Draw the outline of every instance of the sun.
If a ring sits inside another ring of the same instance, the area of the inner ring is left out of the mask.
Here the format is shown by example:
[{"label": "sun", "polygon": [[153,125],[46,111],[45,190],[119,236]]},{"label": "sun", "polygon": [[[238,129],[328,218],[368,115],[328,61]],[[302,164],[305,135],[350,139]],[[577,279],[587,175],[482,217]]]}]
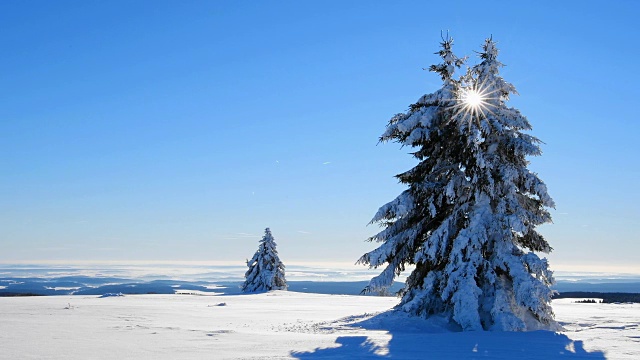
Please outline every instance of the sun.
[{"label": "sun", "polygon": [[463,99],[464,103],[469,107],[477,108],[481,107],[485,100],[482,94],[477,91],[473,89],[470,89],[464,92]]},{"label": "sun", "polygon": [[455,109],[455,113],[452,119],[455,118],[468,122],[477,122],[493,113],[491,108],[496,106],[493,104],[497,98],[491,97],[496,91],[490,91],[489,88],[478,83],[473,83],[461,89],[453,107]]}]

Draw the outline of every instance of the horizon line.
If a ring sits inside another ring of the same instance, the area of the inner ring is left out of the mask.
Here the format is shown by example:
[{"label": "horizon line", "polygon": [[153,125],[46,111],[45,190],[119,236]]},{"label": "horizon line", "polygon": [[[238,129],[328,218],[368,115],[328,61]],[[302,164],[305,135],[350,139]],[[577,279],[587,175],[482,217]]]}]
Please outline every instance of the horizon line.
[{"label": "horizon line", "polygon": [[[0,260],[0,265],[7,266],[11,265],[24,266],[32,265],[35,266],[88,266],[92,267],[101,266],[165,266],[202,267],[231,266],[246,267],[245,261],[217,260]],[[591,274],[600,276],[611,275],[617,275],[640,276],[640,266],[618,265],[595,265],[573,264],[557,264],[551,266],[551,270],[555,273],[562,273],[562,276],[570,276],[571,273],[582,276],[586,274]],[[371,269],[367,266],[359,265],[354,262],[340,261],[315,261],[293,260],[295,261],[284,261],[285,266],[337,269],[358,269],[364,271],[378,271],[375,269]],[[413,266],[407,266],[407,272],[412,270]]]}]

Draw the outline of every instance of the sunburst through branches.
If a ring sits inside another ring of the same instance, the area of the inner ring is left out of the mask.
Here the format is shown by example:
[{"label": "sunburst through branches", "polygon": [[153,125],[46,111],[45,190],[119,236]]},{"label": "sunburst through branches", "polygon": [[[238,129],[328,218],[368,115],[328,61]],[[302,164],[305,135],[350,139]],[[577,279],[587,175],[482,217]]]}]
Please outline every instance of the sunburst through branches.
[{"label": "sunburst through branches", "polygon": [[495,93],[495,91],[490,91],[489,87],[475,82],[467,86],[461,88],[453,106],[455,110],[454,119],[461,117],[461,120],[471,123],[472,121],[478,123],[482,118],[486,118],[489,114],[493,114],[491,108],[496,106],[491,101],[497,99],[496,97],[492,97]]}]

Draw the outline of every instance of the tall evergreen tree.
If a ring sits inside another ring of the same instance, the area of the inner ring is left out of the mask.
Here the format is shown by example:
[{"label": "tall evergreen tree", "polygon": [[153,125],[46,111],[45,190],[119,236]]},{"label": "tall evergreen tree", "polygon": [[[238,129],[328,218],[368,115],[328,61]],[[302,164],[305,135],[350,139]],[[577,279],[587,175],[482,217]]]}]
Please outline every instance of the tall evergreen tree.
[{"label": "tall evergreen tree", "polygon": [[287,290],[287,285],[285,275],[285,266],[279,259],[275,241],[269,228],[265,228],[265,234],[261,240],[258,249],[251,260],[246,261],[249,268],[245,274],[245,281],[241,288],[243,292],[251,292],[275,290]]},{"label": "tall evergreen tree", "polygon": [[398,309],[420,316],[445,315],[464,330],[488,329],[518,331],[557,327],[550,306],[553,278],[546,259],[540,259],[534,252],[548,253],[552,249],[534,227],[552,220],[547,208],[555,206],[545,186],[536,174],[529,171],[527,157],[541,155],[540,140],[523,132],[531,129],[529,122],[518,110],[507,106],[510,95],[516,93],[515,88],[499,76],[502,65],[497,59],[498,51],[492,39],[487,39],[480,54],[481,63],[471,68],[460,79],[453,79],[454,70],[464,63],[450,51],[454,39],[446,38],[441,45],[442,63],[429,68],[441,76],[444,85],[437,92],[423,96],[405,112],[392,117],[380,141],[394,141],[418,149],[412,155],[420,161],[414,168],[397,176],[400,182],[409,186],[397,198],[379,209],[371,222],[381,224],[385,229],[368,240],[382,243],[378,248],[362,256],[359,262],[374,268],[387,264],[382,273],[371,280],[366,290],[373,291],[389,287],[408,264],[416,266],[406,280]]}]

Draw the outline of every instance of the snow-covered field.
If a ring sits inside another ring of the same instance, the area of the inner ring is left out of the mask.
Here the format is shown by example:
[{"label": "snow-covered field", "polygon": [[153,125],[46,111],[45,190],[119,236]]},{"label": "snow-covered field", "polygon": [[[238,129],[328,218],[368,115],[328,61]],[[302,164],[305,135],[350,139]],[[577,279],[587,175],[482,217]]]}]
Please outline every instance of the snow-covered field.
[{"label": "snow-covered field", "polygon": [[375,314],[390,308],[397,302],[397,298],[310,294],[276,291],[249,295],[135,295],[119,297],[59,296],[0,298],[0,358],[7,359],[314,359],[482,359],[640,359],[640,304],[576,304],[574,299],[555,300],[553,304],[557,317],[567,330],[563,333],[543,332],[516,333],[486,332],[451,332],[435,321],[429,322],[409,318],[396,314]]}]

